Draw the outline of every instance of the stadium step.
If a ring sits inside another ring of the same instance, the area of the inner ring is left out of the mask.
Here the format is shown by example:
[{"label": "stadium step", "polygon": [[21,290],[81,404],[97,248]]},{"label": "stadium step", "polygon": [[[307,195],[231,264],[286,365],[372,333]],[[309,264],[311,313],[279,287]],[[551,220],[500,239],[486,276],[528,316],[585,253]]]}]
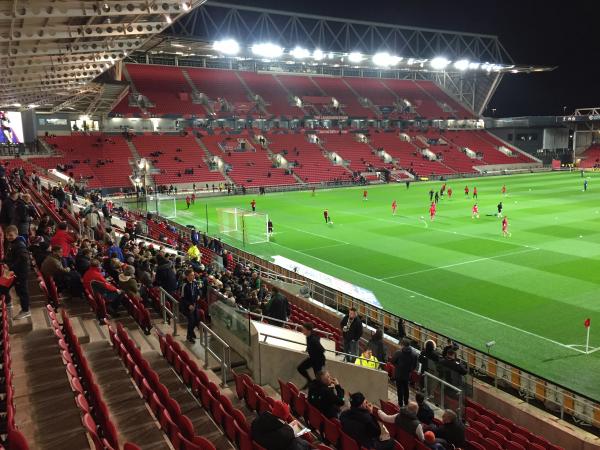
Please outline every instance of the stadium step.
[{"label": "stadium step", "polygon": [[155,351],[143,352],[143,357],[147,360],[150,365],[158,374],[161,382],[167,387],[172,398],[178,402],[181,408],[182,413],[188,416],[193,423],[196,434],[200,435],[208,439],[219,449],[233,449],[235,448],[213,421],[209,414],[203,410],[198,400],[192,394],[172,368],[159,352]]},{"label": "stadium step", "polygon": [[35,330],[25,335],[11,335],[11,346],[12,368],[14,375],[13,382],[16,394],[14,399],[16,414],[15,421],[29,443],[29,448],[39,450],[52,450],[56,449],[75,450],[88,449],[89,445],[73,395],[53,332],[50,328]]},{"label": "stadium step", "polygon": [[107,341],[95,342],[83,346],[84,351],[93,372],[120,436],[120,442],[133,442],[145,449],[169,449],[168,440],[151,414],[146,403],[140,395],[117,354],[113,350]]}]

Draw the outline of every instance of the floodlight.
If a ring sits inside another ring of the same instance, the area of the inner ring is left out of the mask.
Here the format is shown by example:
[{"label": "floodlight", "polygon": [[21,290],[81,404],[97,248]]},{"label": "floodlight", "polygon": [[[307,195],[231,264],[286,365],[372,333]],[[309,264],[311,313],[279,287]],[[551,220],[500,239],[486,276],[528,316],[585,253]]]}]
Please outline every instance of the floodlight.
[{"label": "floodlight", "polygon": [[446,68],[450,63],[451,62],[447,59],[443,57],[435,57],[437,58],[433,58],[430,62],[431,67],[434,69],[438,70],[442,70]]},{"label": "floodlight", "polygon": [[462,59],[454,62],[454,66],[457,70],[464,71],[468,69],[470,64],[468,60],[466,59]]},{"label": "floodlight", "polygon": [[167,23],[170,24],[172,23],[172,20],[170,16],[166,14],[164,15],[166,16],[164,16]]},{"label": "floodlight", "polygon": [[27,108],[34,109],[40,106],[41,105],[35,104],[31,104],[27,105],[29,107]]},{"label": "floodlight", "polygon": [[276,44],[270,43],[262,43],[260,44],[256,44],[251,47],[252,52],[256,55],[261,56],[265,58],[276,58],[280,57],[283,53],[284,49]]},{"label": "floodlight", "polygon": [[470,61],[468,69],[475,70],[479,69],[480,65],[480,64],[475,62],[471,62]]},{"label": "floodlight", "polygon": [[329,52],[328,54],[328,58],[331,59],[335,58],[334,57],[334,53],[333,52]]},{"label": "floodlight", "polygon": [[20,107],[22,106],[21,103],[15,103],[11,106],[16,107]]},{"label": "floodlight", "polygon": [[316,61],[319,61],[325,58],[325,55],[322,50],[318,49],[315,49],[312,56]]},{"label": "floodlight", "polygon": [[374,64],[380,66],[390,66],[396,64],[403,59],[395,55],[391,55],[386,52],[381,52],[374,55],[372,59]]},{"label": "floodlight", "polygon": [[363,55],[359,52],[351,52],[348,56],[348,60],[351,62],[356,63],[360,63],[363,59]]},{"label": "floodlight", "polygon": [[290,55],[297,59],[302,59],[306,58],[310,56],[310,52],[306,49],[301,47],[295,47],[291,52],[290,50]]},{"label": "floodlight", "polygon": [[417,61],[413,58],[409,58],[407,61],[407,63],[409,66],[414,64]]},{"label": "floodlight", "polygon": [[213,49],[219,52],[224,54],[235,55],[240,51],[240,47],[237,41],[233,39],[225,39],[214,42]]}]

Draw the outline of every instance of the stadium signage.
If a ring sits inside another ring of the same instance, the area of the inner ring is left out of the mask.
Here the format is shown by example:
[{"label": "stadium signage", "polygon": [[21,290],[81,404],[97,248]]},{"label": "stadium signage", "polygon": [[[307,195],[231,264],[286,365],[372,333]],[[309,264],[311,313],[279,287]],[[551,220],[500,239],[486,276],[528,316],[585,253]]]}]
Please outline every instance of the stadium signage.
[{"label": "stadium signage", "polygon": [[563,116],[562,119],[563,122],[577,122],[596,121],[600,121],[600,114],[590,114],[590,115],[568,116]]},{"label": "stadium signage", "polygon": [[348,116],[340,115],[319,115],[314,117],[317,120],[347,120],[348,118]]}]

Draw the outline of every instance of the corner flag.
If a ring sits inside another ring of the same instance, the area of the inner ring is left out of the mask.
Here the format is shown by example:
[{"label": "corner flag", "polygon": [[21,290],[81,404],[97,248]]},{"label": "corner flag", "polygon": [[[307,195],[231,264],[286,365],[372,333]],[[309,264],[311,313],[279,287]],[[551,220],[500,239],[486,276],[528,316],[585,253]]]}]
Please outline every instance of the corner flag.
[{"label": "corner flag", "polygon": [[588,353],[589,349],[589,340],[590,334],[591,320],[592,319],[588,318],[584,321],[584,325],[586,329],[586,354]]}]

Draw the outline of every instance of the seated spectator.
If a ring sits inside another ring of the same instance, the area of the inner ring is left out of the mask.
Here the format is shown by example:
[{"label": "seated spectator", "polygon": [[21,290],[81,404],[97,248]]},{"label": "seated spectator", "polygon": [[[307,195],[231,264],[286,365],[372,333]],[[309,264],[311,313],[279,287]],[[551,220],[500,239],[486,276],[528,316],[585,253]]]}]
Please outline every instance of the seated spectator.
[{"label": "seated spectator", "polygon": [[392,415],[386,415],[381,409],[378,413],[380,419],[385,423],[393,423],[400,428],[407,432],[421,441],[424,440],[423,428],[417,417],[418,407],[417,403],[410,401],[407,406],[401,408],[399,413]]},{"label": "seated spectator", "polygon": [[31,244],[29,249],[37,267],[40,268],[43,262],[50,253],[50,246],[49,242],[38,236],[37,236],[32,239]]},{"label": "seated spectator", "polygon": [[53,279],[59,291],[65,290],[68,286],[68,275],[71,269],[63,267],[62,260],[62,246],[52,246],[51,252],[44,260],[40,268],[42,275],[47,279]]},{"label": "seated spectator", "polygon": [[360,358],[356,358],[355,365],[356,365],[373,369],[379,369],[379,362],[377,358],[373,354],[371,348],[366,348],[364,352],[362,353]]},{"label": "seated spectator", "polygon": [[329,371],[325,370],[317,374],[316,378],[309,383],[308,392],[308,401],[326,417],[330,419],[339,417],[341,408],[345,404],[344,397],[345,393],[343,388],[339,384],[338,380],[330,375]]},{"label": "seated spectator", "polygon": [[426,431],[424,434],[424,443],[426,447],[432,450],[446,450],[446,449],[442,443],[437,439],[436,438],[435,433],[431,431]]},{"label": "seated spectator", "polygon": [[75,268],[80,275],[83,276],[90,266],[91,259],[92,255],[92,252],[90,248],[81,248],[75,259]]},{"label": "seated spectator", "polygon": [[121,247],[120,247],[113,242],[115,241],[110,241],[108,244],[109,248],[108,249],[107,254],[109,258],[117,258],[120,262],[124,262],[125,260]]},{"label": "seated spectator", "polygon": [[[121,302],[121,297],[122,291],[117,288],[106,280],[100,269],[101,264],[99,260],[92,258],[89,269],[84,273],[83,282],[84,286],[92,295],[97,293],[103,296],[109,303],[108,308],[113,315],[116,315]],[[105,319],[102,317],[98,317],[99,321],[103,323]]]},{"label": "seated spectator", "polygon": [[266,450],[299,450],[311,448],[310,444],[303,439],[296,437],[292,425],[300,426],[296,423],[287,424],[287,420],[290,414],[288,405],[280,401],[276,401],[273,406],[272,412],[266,411],[258,415],[251,425],[251,436],[254,441]]},{"label": "seated spectator", "polygon": [[123,272],[119,275],[118,279],[119,283],[119,287],[128,295],[132,297],[140,297],[139,285],[135,278],[135,269],[132,265],[128,265],[123,268]]},{"label": "seated spectator", "polygon": [[417,402],[418,408],[417,417],[422,424],[431,425],[433,422],[434,416],[434,412],[430,406],[425,402],[425,396],[421,392],[417,392],[415,396],[416,404]]},{"label": "seated spectator", "polygon": [[171,295],[175,294],[178,285],[175,271],[170,261],[161,254],[159,254],[156,259],[157,264],[155,277],[154,284],[162,288]]},{"label": "seated spectator", "polygon": [[363,394],[359,392],[350,395],[350,408],[341,413],[340,418],[342,429],[348,436],[356,440],[360,447],[379,450],[391,450],[394,446],[393,442],[389,437],[389,433],[382,427],[372,414],[373,409],[373,405],[367,402]]},{"label": "seated spectator", "polygon": [[453,445],[457,448],[464,448],[466,443],[465,438],[465,429],[463,424],[459,421],[455,412],[447,408],[442,415],[442,425],[431,429],[434,432],[438,439],[442,440],[447,443]]},{"label": "seated spectator", "polygon": [[67,260],[71,257],[73,250],[73,245],[77,240],[74,234],[70,233],[67,229],[67,222],[60,222],[57,226],[56,232],[55,233],[50,240],[50,244],[52,247],[56,246],[60,246],[62,249],[62,254],[63,262],[66,266]]}]

